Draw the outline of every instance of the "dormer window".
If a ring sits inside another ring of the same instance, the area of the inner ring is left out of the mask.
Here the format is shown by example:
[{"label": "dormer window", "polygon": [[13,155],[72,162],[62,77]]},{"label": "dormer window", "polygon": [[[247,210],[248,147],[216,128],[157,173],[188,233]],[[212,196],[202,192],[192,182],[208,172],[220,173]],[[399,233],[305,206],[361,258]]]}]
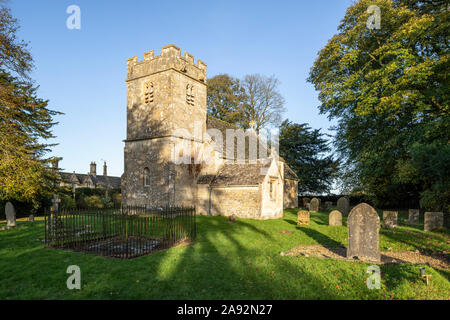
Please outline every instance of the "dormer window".
[{"label": "dormer window", "polygon": [[154,86],[152,82],[148,82],[145,84],[144,91],[144,100],[145,104],[149,104],[153,102],[154,98]]}]

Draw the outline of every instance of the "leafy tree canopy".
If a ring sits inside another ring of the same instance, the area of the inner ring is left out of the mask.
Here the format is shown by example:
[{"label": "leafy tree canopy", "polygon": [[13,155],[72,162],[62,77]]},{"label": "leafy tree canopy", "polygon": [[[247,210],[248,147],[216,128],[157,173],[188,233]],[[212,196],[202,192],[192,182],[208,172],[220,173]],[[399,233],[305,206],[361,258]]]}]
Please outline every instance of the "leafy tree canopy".
[{"label": "leafy tree canopy", "polygon": [[[353,185],[368,194],[374,195],[379,202],[394,205],[403,199],[420,198],[423,206],[430,209],[442,210],[449,204],[450,192],[450,173],[449,150],[450,132],[449,91],[449,41],[450,19],[446,1],[376,0],[361,0],[349,7],[336,35],[332,37],[320,52],[311,70],[309,80],[319,92],[320,111],[339,122],[336,128],[336,146],[342,158],[346,160],[347,176]],[[371,5],[377,5],[381,11],[381,29],[367,29],[367,8]]]},{"label": "leafy tree canopy", "polygon": [[286,120],[282,122],[280,129],[280,146],[279,148],[280,154],[297,175],[299,179],[298,186],[299,193],[328,193],[335,178],[338,168],[338,162],[333,159],[330,148],[324,134],[320,132],[320,129],[312,129],[306,124],[296,124]]},{"label": "leafy tree canopy", "polygon": [[17,40],[16,34],[19,27],[16,20],[12,17],[9,9],[3,6],[0,10],[0,199],[34,202],[40,197],[44,196],[53,186],[51,182],[54,177],[54,172],[48,168],[49,159],[43,159],[51,145],[43,143],[46,139],[53,138],[51,129],[54,124],[53,116],[59,113],[47,108],[48,101],[37,97],[37,89],[29,75],[33,66],[32,58],[26,44],[22,41]]}]

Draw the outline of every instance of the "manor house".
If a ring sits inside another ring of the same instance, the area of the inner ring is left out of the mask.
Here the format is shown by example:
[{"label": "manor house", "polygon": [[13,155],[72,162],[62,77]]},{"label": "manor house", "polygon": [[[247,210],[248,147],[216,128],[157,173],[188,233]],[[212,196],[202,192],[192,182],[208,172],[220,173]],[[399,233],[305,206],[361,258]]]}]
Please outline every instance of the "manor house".
[{"label": "manor house", "polygon": [[124,151],[124,173],[122,177],[122,204],[127,205],[144,205],[158,208],[168,206],[195,206],[198,214],[228,216],[234,214],[238,217],[260,219],[282,218],[284,208],[297,206],[297,177],[275,150],[259,137],[253,129],[243,131],[232,125],[207,115],[207,89],[206,64],[199,59],[195,65],[193,56],[185,52],[183,57],[179,48],[172,44],[162,47],[160,56],[155,56],[153,50],[145,53],[142,61],[137,61],[137,56],[127,60],[127,134]]}]

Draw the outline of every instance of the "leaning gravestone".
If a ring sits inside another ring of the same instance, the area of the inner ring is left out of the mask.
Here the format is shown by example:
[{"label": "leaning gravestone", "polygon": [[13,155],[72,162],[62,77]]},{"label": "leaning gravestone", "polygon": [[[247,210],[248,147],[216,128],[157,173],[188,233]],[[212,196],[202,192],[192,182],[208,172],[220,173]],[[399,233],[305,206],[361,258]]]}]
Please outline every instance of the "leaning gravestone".
[{"label": "leaning gravestone", "polygon": [[424,231],[430,231],[438,229],[443,228],[444,224],[444,217],[443,212],[425,212],[424,219]]},{"label": "leaning gravestone", "polygon": [[361,260],[365,261],[380,262],[379,239],[380,219],[374,208],[365,203],[361,203],[353,208],[350,213],[347,220],[348,232],[348,239],[347,258],[354,258],[356,257]]},{"label": "leaning gravestone", "polygon": [[337,210],[339,210],[343,215],[347,215],[349,212],[349,202],[348,198],[344,197],[342,197],[338,199],[337,204]]},{"label": "leaning gravestone", "polygon": [[342,216],[341,212],[337,210],[333,210],[329,215],[329,225],[332,226],[342,226]]},{"label": "leaning gravestone", "polygon": [[303,203],[303,207],[306,208],[307,208],[307,204],[311,203],[310,202],[310,199],[308,198],[304,198],[302,199]]},{"label": "leaning gravestone", "polygon": [[16,226],[16,213],[13,205],[11,202],[7,202],[5,208],[5,212],[7,223],[6,227],[9,228],[17,227]]},{"label": "leaning gravestone", "polygon": [[302,225],[309,225],[310,223],[310,216],[309,211],[306,211],[302,210],[297,213],[298,217],[297,225],[299,226]]},{"label": "leaning gravestone", "polygon": [[387,228],[392,229],[397,228],[398,224],[398,212],[396,211],[383,211],[383,220],[382,222],[383,228]]},{"label": "leaning gravestone", "polygon": [[310,211],[317,212],[319,211],[320,201],[319,199],[315,198],[313,198],[310,203]]},{"label": "leaning gravestone", "polygon": [[409,209],[408,223],[413,224],[417,224],[419,221],[420,213],[419,209]]}]

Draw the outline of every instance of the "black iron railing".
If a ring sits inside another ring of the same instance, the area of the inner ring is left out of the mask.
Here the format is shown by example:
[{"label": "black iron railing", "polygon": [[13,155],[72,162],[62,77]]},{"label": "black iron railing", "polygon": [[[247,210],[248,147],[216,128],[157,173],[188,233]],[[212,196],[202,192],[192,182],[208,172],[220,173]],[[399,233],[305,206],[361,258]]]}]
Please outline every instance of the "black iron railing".
[{"label": "black iron railing", "polygon": [[77,251],[88,252],[106,256],[126,259],[141,256],[155,251],[169,248],[182,243],[194,241],[196,234],[196,227],[195,208],[177,207],[168,207],[161,210],[147,209],[146,207],[126,206],[119,209],[97,210],[61,210],[57,212],[47,211],[45,215],[45,242],[47,247],[66,249]]}]

